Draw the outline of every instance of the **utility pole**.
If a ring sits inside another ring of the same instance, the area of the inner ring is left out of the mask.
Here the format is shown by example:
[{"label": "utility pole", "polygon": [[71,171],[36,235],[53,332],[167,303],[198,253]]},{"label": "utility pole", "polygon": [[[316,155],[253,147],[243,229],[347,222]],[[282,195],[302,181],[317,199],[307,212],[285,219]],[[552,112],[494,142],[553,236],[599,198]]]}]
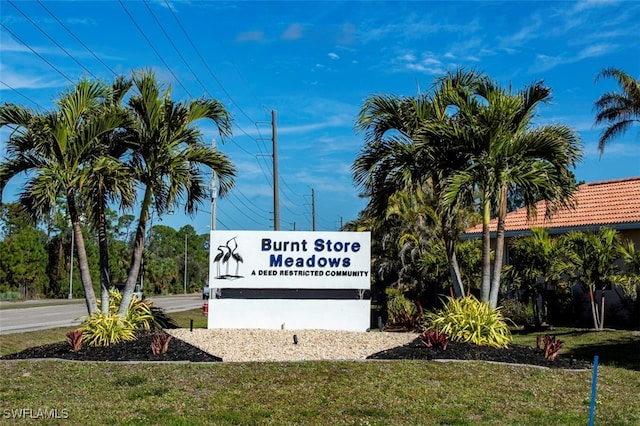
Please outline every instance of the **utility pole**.
[{"label": "utility pole", "polygon": [[315,200],[315,192],[313,188],[312,188],[311,192],[312,204],[312,230],[315,231],[316,231],[316,219]]},{"label": "utility pole", "polygon": [[185,232],[185,237],[184,256],[184,292],[186,295],[187,281],[187,243],[188,237],[186,233]]},{"label": "utility pole", "polygon": [[279,199],[279,187],[278,166],[277,135],[276,112],[275,110],[272,110],[272,140],[273,162],[273,179],[274,201],[274,230],[280,230],[280,222]]}]

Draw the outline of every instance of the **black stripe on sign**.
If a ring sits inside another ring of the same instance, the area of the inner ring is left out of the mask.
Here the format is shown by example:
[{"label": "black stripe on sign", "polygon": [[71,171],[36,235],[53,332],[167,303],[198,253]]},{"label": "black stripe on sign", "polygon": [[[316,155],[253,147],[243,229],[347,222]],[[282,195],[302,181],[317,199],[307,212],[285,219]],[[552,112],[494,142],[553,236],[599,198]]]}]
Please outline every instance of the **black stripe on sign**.
[{"label": "black stripe on sign", "polygon": [[276,289],[254,288],[220,288],[218,297],[224,299],[293,299],[316,300],[351,300],[370,299],[371,294],[369,289],[365,289],[361,290],[357,289]]}]

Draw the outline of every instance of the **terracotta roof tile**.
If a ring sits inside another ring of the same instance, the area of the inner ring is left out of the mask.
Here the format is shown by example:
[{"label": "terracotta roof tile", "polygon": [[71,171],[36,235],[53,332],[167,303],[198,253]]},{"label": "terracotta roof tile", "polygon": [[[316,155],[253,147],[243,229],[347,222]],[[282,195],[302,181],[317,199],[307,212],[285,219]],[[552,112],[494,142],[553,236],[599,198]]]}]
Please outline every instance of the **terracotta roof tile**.
[{"label": "terracotta roof tile", "polygon": [[[626,224],[624,225],[635,224],[640,230],[640,176],[622,179],[589,183],[578,186],[574,195],[575,207],[557,210],[550,218],[545,218],[546,206],[546,201],[536,203],[537,215],[528,222],[526,208],[522,208],[507,214],[505,221],[505,232],[528,230],[535,227],[552,229],[559,228],[575,228]],[[466,230],[466,234],[482,233],[482,223]],[[491,232],[495,232],[497,220],[493,218],[490,223]]]}]

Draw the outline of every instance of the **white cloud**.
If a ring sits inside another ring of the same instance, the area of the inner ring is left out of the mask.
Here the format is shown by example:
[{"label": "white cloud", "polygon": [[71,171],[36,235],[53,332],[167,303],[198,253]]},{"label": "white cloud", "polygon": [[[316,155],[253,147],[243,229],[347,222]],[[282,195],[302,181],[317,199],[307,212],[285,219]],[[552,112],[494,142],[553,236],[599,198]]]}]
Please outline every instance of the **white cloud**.
[{"label": "white cloud", "polygon": [[291,23],[288,28],[282,33],[281,38],[285,40],[293,40],[300,39],[302,36],[303,30],[303,26],[299,23]]},{"label": "white cloud", "polygon": [[241,42],[261,42],[265,41],[264,33],[263,31],[255,30],[257,31],[253,31],[243,32],[239,33],[236,38],[236,41]]},{"label": "white cloud", "polygon": [[340,59],[340,56],[333,52],[329,52],[331,53],[328,53],[328,57],[334,60],[336,60]]},{"label": "white cloud", "polygon": [[603,56],[617,49],[617,45],[601,43],[601,44],[592,45],[588,46],[574,54],[551,56],[540,54],[536,56],[536,64],[534,64],[532,68],[537,72],[549,70],[557,66],[566,64],[575,63],[585,59]]},{"label": "white cloud", "polygon": [[67,82],[64,80],[56,78],[52,78],[51,75],[35,75],[24,72],[17,73],[7,67],[3,64],[0,64],[0,74],[5,85],[0,85],[0,90],[6,90],[10,88],[17,90],[24,89],[39,89],[55,87],[64,87]]}]

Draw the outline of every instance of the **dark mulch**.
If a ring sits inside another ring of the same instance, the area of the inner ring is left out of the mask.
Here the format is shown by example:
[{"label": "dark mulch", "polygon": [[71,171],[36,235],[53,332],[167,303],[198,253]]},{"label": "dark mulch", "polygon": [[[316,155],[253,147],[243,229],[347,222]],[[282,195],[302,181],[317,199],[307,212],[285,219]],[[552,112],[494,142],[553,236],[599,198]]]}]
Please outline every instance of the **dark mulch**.
[{"label": "dark mulch", "polygon": [[168,351],[163,354],[153,355],[151,348],[153,333],[139,333],[137,340],[110,345],[106,347],[93,347],[83,345],[79,351],[73,352],[68,342],[61,342],[29,348],[19,352],[0,357],[0,360],[17,359],[52,358],[81,361],[171,361],[208,362],[219,362],[223,360],[179,339],[173,338],[169,341]]},{"label": "dark mulch", "polygon": [[[142,333],[136,340],[112,345],[107,347],[94,347],[84,346],[77,352],[72,352],[69,342],[61,342],[29,348],[19,352],[0,357],[0,360],[31,359],[41,359],[52,358],[81,361],[160,361],[219,362],[223,359],[207,353],[175,337],[170,340],[168,351],[164,354],[154,355],[150,349],[154,333]],[[427,348],[418,337],[409,344],[373,354],[368,359],[384,359],[397,360],[401,359],[422,360],[447,359],[460,360],[479,360],[518,364],[525,364],[552,368],[571,369],[588,369],[592,367],[588,361],[580,360],[560,355],[555,361],[546,360],[542,353],[534,348],[518,345],[511,345],[506,349],[501,349],[475,345],[467,343],[449,342],[446,350]]]},{"label": "dark mulch", "polygon": [[425,347],[420,338],[416,338],[415,340],[405,345],[376,353],[368,357],[368,359],[408,359],[429,360],[440,359],[463,360],[478,360],[517,364],[523,364],[553,368],[570,369],[587,369],[591,368],[590,362],[560,355],[553,361],[546,359],[541,351],[531,347],[520,345],[511,345],[507,348],[496,348],[484,346],[478,346],[470,343],[456,342],[448,342],[446,350]]}]

